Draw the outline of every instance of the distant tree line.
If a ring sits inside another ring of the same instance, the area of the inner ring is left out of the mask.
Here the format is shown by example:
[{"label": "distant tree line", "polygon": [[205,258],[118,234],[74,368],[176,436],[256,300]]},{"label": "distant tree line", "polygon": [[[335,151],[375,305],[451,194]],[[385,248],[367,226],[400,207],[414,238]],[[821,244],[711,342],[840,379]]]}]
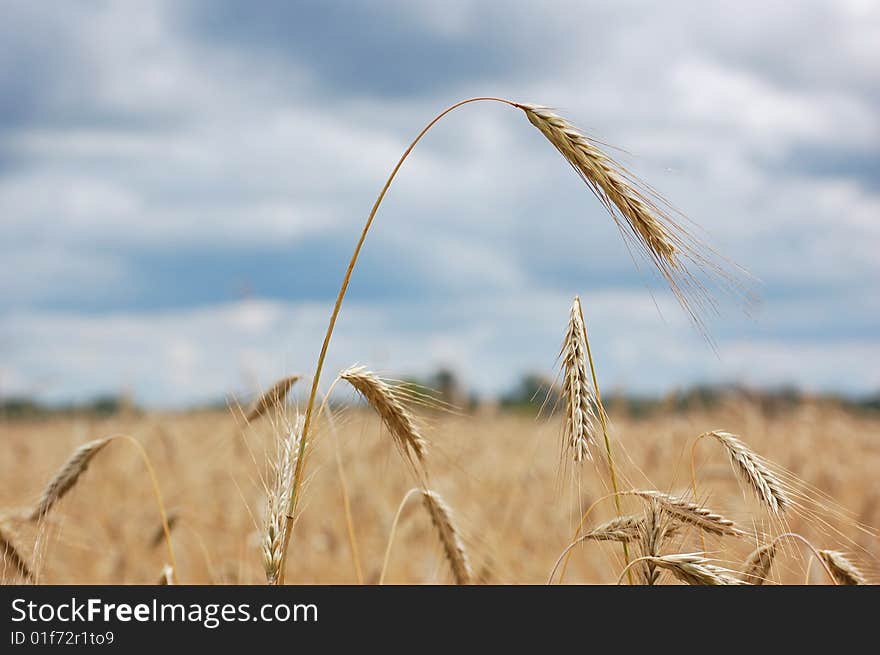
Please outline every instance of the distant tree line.
[{"label": "distant tree line", "polygon": [[[607,411],[641,417],[663,411],[682,411],[704,408],[709,409],[731,399],[743,399],[759,406],[767,413],[781,411],[806,401],[830,402],[846,408],[868,411],[880,411],[880,392],[865,397],[855,398],[832,394],[808,394],[792,386],[769,389],[758,389],[729,384],[725,385],[697,385],[660,395],[635,394],[612,390],[603,390],[603,401]],[[496,405],[500,410],[535,415],[550,415],[559,409],[558,381],[536,374],[525,374],[508,391],[493,399],[482,397],[468,391],[452,370],[441,368],[427,377],[407,377],[402,384],[409,395],[422,401],[423,405],[439,409],[453,408],[459,411],[473,411],[486,404]],[[56,415],[76,415],[107,416],[141,411],[126,394],[99,396],[85,402],[62,404],[50,404],[26,397],[0,398],[0,419],[22,419]],[[214,403],[202,404],[199,409],[226,408],[230,403],[221,399]]]}]

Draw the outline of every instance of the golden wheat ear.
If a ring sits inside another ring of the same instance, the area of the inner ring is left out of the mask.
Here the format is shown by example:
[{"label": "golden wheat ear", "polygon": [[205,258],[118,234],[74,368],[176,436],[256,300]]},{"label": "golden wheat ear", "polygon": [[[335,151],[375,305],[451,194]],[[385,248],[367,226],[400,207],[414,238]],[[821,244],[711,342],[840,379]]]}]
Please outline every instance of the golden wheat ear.
[{"label": "golden wheat ear", "polygon": [[264,415],[271,410],[283,405],[293,385],[300,379],[300,375],[292,375],[279,380],[271,387],[259,397],[254,402],[246,415],[246,421],[251,422]]},{"label": "golden wheat ear", "polygon": [[865,576],[845,554],[839,551],[827,550],[819,550],[818,553],[832,574],[835,582],[839,585],[863,585],[867,584]]},{"label": "golden wheat ear", "polygon": [[714,431],[706,434],[713,437],[725,447],[733,469],[745,486],[751,489],[755,494],[768,508],[771,512],[778,515],[783,513],[792,504],[785,490],[782,482],[767,462],[753,451],[742,441],[733,434],[723,431]]},{"label": "golden wheat ear", "polygon": [[514,103],[557,150],[590,188],[614,220],[625,239],[648,258],[688,313],[704,332],[702,315],[715,309],[715,302],[707,286],[711,283],[742,294],[750,299],[744,280],[749,276],[737,267],[732,267],[707,246],[696,239],[672,217],[677,212],[658,194],[628,171],[604,150],[599,143],[588,137],[571,123],[547,107],[529,104]]},{"label": "golden wheat ear", "polygon": [[394,439],[405,459],[414,465],[415,460],[424,464],[427,450],[427,443],[423,438],[413,416],[402,403],[399,392],[382,380],[374,373],[361,366],[355,366],[343,371],[339,377],[347,382],[365,398],[368,403],[378,414]]},{"label": "golden wheat ear", "polygon": [[262,545],[263,562],[268,584],[274,585],[280,581],[282,572],[283,550],[289,525],[287,515],[293,489],[296,467],[303,437],[303,420],[298,417],[294,428],[279,440],[273,465],[274,477],[272,485],[268,491],[266,517]]},{"label": "golden wheat ear", "polygon": [[471,583],[473,576],[471,565],[459,533],[452,519],[452,511],[439,494],[433,491],[425,489],[421,492],[425,506],[437,531],[456,584],[461,585],[466,585]]},{"label": "golden wheat ear", "polygon": [[651,557],[650,561],[658,567],[668,571],[681,581],[689,585],[742,585],[746,582],[732,576],[727,570],[712,564],[699,553],[688,553]]},{"label": "golden wheat ear", "polygon": [[563,422],[563,452],[576,463],[591,458],[591,448],[596,442],[598,406],[587,365],[585,334],[579,297],[575,297],[571,307],[565,335],[560,353],[562,368],[562,394],[565,405],[565,414]]},{"label": "golden wheat ear", "polygon": [[77,448],[61,468],[45,487],[37,504],[30,516],[31,521],[36,521],[44,517],[50,510],[76,483],[80,477],[84,473],[92,459],[111,441],[113,437],[105,437],[88,442]]},{"label": "golden wheat ear", "polygon": [[753,551],[745,561],[741,578],[745,582],[752,585],[762,585],[767,579],[774,559],[777,551],[777,546],[775,542],[771,542],[760,546]]},{"label": "golden wheat ear", "polygon": [[620,517],[616,517],[597,526],[585,535],[586,539],[597,541],[631,542],[639,539],[645,521],[644,517],[636,515],[627,515]]},{"label": "golden wheat ear", "polygon": [[697,527],[706,532],[722,536],[741,536],[745,533],[735,525],[733,521],[707,508],[680,496],[675,496],[655,490],[634,490],[622,493],[639,497],[650,503],[656,501],[669,517],[679,522]]}]

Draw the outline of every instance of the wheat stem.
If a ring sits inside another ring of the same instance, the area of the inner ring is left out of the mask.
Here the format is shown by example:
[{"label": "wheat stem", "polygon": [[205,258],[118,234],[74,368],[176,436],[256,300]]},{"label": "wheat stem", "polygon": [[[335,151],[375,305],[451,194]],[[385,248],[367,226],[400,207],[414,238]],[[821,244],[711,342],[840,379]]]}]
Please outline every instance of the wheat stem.
[{"label": "wheat stem", "polygon": [[383,585],[389,561],[392,546],[396,533],[399,520],[405,505],[408,500],[413,494],[422,492],[420,488],[413,488],[406,493],[400,503],[393,519],[383,560],[383,564],[379,578],[378,585]]},{"label": "wheat stem", "polygon": [[329,323],[318,358],[305,411],[302,442],[294,476],[293,489],[287,515],[288,527],[282,552],[282,571],[292,529],[293,518],[299,498],[299,490],[302,484],[303,456],[304,445],[309,436],[313,410],[320,378],[333,332],[351,277],[367,235],[381,203],[402,165],[417,144],[432,127],[446,115],[456,109],[467,104],[480,101],[500,102],[518,108],[516,103],[505,99],[493,97],[475,97],[458,102],[445,109],[432,119],[413,140],[404,152],[392,170],[375,201],[362,230],[347,268],[331,314]]}]

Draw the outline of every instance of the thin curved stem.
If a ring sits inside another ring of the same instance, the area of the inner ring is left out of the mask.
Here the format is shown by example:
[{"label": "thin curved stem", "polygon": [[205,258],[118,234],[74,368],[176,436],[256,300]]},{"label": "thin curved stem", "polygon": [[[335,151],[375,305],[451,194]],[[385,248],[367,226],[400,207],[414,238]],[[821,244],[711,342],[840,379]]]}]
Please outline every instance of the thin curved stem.
[{"label": "thin curved stem", "polygon": [[151,479],[153,491],[159,510],[168,553],[172,570],[172,576],[175,585],[179,584],[178,573],[178,569],[172,545],[167,515],[156,475],[148,455],[142,444],[135,438],[129,435],[123,434],[115,436],[124,439],[135,445],[140,454],[143,462]]},{"label": "thin curved stem", "polygon": [[633,566],[643,561],[656,560],[657,558],[653,556],[643,556],[634,560],[625,567],[620,574],[617,580],[616,585],[620,585],[624,576],[625,575],[629,575]]},{"label": "thin curved stem", "polygon": [[391,550],[394,540],[399,520],[405,505],[411,496],[415,493],[421,492],[419,488],[413,488],[406,493],[401,501],[395,514],[389,534],[389,537],[384,556],[383,563],[378,584],[379,586],[383,585],[390,557]]},{"label": "thin curved stem", "polygon": [[[578,297],[578,305],[586,348],[599,414],[609,466],[610,476],[618,518],[622,516],[621,510],[613,455],[607,428],[607,419],[602,401],[595,368],[587,335],[586,325],[580,300]],[[626,565],[629,565],[629,553],[627,544],[623,541],[622,546]],[[627,568],[629,585],[633,583],[632,575]]]},{"label": "thin curved stem", "polygon": [[781,534],[774,538],[770,545],[774,546],[780,541],[784,539],[795,539],[808,547],[817,561],[821,564],[834,585],[838,585],[837,581],[829,567],[821,556],[816,548],[805,538],[800,534],[789,532]]},{"label": "thin curved stem", "polygon": [[584,540],[577,537],[585,524],[588,517],[594,508],[601,502],[612,497],[616,498],[623,494],[617,490],[615,492],[604,495],[592,503],[584,513],[577,528],[572,536],[572,543],[564,550],[553,569],[548,580],[548,584],[550,584],[562,558],[565,558],[562,564],[562,569],[559,579],[560,584],[564,578],[571,552],[571,548]]},{"label": "thin curved stem", "polygon": [[343,504],[347,534],[357,581],[359,585],[363,585],[364,581],[363,574],[357,542],[347,483],[342,460],[339,435],[334,429],[334,448],[336,465],[343,499]]},{"label": "thin curved stem", "polygon": [[509,100],[495,97],[476,97],[457,102],[441,112],[427,124],[409,145],[392,170],[373,205],[350,260],[335,303],[317,362],[305,414],[302,438],[286,520],[286,528],[280,563],[281,571],[284,572],[289,542],[293,529],[294,516],[299,498],[299,490],[301,486],[305,446],[311,425],[312,415],[321,374],[332,335],[352,274],[367,235],[380,205],[402,165],[422,137],[443,117],[457,108],[470,103],[481,101],[499,102],[517,108],[522,106]]}]

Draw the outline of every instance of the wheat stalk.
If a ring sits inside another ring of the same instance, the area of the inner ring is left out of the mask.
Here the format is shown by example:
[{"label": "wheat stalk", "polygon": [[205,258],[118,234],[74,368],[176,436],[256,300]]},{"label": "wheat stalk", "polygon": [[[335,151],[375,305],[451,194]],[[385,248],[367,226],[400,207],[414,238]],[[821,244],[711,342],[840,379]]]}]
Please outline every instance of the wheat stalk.
[{"label": "wheat stalk", "polygon": [[426,508],[437,531],[455,580],[456,584],[461,585],[470,584],[473,577],[470,563],[461,538],[452,520],[451,510],[438,493],[424,488],[421,493]]},{"label": "wheat stalk", "polygon": [[20,576],[26,580],[33,582],[34,577],[24,558],[19,553],[10,539],[6,535],[4,531],[4,526],[0,523],[0,559],[5,558],[16,570]]},{"label": "wheat stalk", "polygon": [[563,425],[564,450],[576,463],[591,458],[591,447],[595,444],[597,403],[587,366],[585,331],[579,297],[575,297],[572,304],[565,336],[560,354],[563,370],[562,394],[565,400],[565,414]]},{"label": "wheat stalk", "polygon": [[[482,96],[462,100],[451,105],[432,118],[410,143],[390,172],[372,206],[347,265],[320,348],[305,409],[304,436],[308,440],[320,381],[333,333],[356,265],[368,234],[383,200],[404,163],[419,142],[435,124],[457,109],[476,102],[501,103],[524,111],[529,121],[549,139],[590,185],[613,216],[623,234],[632,236],[639,247],[649,255],[676,295],[698,325],[702,325],[687,296],[692,293],[702,306],[704,299],[712,302],[701,283],[689,272],[686,261],[724,275],[724,271],[716,264],[710,262],[687,242],[693,240],[653,202],[652,197],[659,199],[649,191],[641,191],[637,181],[563,119],[543,108],[514,102],[505,98]],[[288,515],[293,515],[299,496],[304,458],[299,457]],[[286,557],[286,544],[282,551]]]},{"label": "wheat stalk", "polygon": [[302,438],[302,420],[298,417],[294,428],[279,440],[275,461],[273,462],[274,478],[272,486],[267,495],[267,509],[262,546],[263,562],[268,584],[278,584],[280,580],[284,546],[289,525],[287,512],[293,487],[294,475]]},{"label": "wheat stalk", "polygon": [[269,389],[260,396],[253,404],[246,416],[246,421],[251,422],[262,416],[272,409],[283,404],[290,390],[296,382],[300,379],[300,375],[292,375],[279,380]]},{"label": "wheat stalk", "polygon": [[747,583],[734,577],[725,569],[713,565],[700,553],[688,553],[684,554],[675,554],[652,557],[648,558],[649,561],[673,574],[677,579],[690,585],[742,585]]},{"label": "wheat stalk", "polygon": [[372,372],[361,366],[354,366],[340,373],[340,378],[346,381],[361,394],[379,415],[406,459],[412,464],[416,458],[419,462],[424,462],[427,446],[419,431],[414,418],[401,402],[399,393]]},{"label": "wheat stalk", "polygon": [[654,490],[636,490],[623,493],[640,497],[647,500],[656,500],[670,516],[684,523],[693,525],[707,532],[718,535],[737,536],[744,534],[732,521],[713,511],[679,496],[675,496]]},{"label": "wheat stalk", "polygon": [[87,442],[75,450],[75,451],[44,488],[39,501],[28,518],[33,521],[41,520],[50,510],[76,483],[79,478],[87,468],[91,461],[114,437],[106,437]]},{"label": "wheat stalk", "polygon": [[845,554],[839,551],[827,550],[819,550],[818,554],[827,566],[833,577],[835,582],[839,585],[863,585],[867,584],[866,578],[863,574],[848,558]]},{"label": "wheat stalk", "polygon": [[751,488],[761,501],[765,503],[774,514],[781,514],[791,505],[791,501],[784,490],[783,484],[766,462],[733,434],[723,431],[711,431],[706,436],[712,436],[725,447],[734,470],[747,487]]},{"label": "wheat stalk", "polygon": [[744,582],[754,585],[762,585],[768,576],[777,551],[776,542],[772,542],[760,546],[753,551],[745,561],[741,577]]}]

